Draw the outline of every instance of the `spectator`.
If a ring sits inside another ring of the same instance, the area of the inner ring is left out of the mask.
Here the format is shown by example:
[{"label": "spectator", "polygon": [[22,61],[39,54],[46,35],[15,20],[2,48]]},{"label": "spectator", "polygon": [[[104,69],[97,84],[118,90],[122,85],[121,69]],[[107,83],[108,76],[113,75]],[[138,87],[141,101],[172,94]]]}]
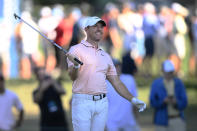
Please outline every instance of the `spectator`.
[{"label": "spectator", "polygon": [[[135,106],[134,106],[130,103],[124,99],[117,93],[109,82],[107,82],[108,91],[107,95],[109,103],[109,105],[108,110],[109,110],[108,114],[107,127],[107,131],[139,131],[140,129],[136,121],[137,110]],[[127,60],[133,61],[135,61],[131,59],[130,56],[126,55],[123,59],[123,64],[122,69],[121,68],[121,64],[119,61],[115,60],[114,59],[114,64],[119,75],[120,75],[120,79],[125,85],[128,89],[131,94],[135,97],[137,97],[137,90],[135,80],[133,74],[134,76],[134,72],[136,72],[135,64],[133,62],[129,62],[129,65]],[[123,73],[121,75],[121,70],[125,73]],[[123,67],[127,66],[124,69]]]},{"label": "spectator", "polygon": [[157,29],[159,28],[159,21],[156,13],[156,9],[154,5],[151,3],[145,3],[144,8],[143,26],[144,33],[145,35],[145,45],[146,53],[146,57],[148,57],[152,58],[153,54],[154,56],[155,48],[154,37],[157,33]]},{"label": "spectator", "polygon": [[170,56],[171,54],[175,54],[176,50],[173,44],[173,40],[174,34],[173,30],[174,18],[175,13],[174,13],[172,9],[166,6],[161,6],[160,8],[160,12],[159,12],[158,16],[160,23],[160,27],[159,25],[158,31],[156,42],[157,43],[159,44],[159,47],[157,45],[155,46],[159,48],[157,48],[156,49],[157,55],[161,55],[161,51],[165,56]]},{"label": "spectator", "polygon": [[[4,74],[2,75],[6,78],[4,79],[8,79],[10,76],[10,52],[9,54],[10,46],[11,32],[10,25],[4,20],[0,19],[0,30],[1,28],[0,33],[1,46],[0,51],[0,71]],[[6,34],[5,32],[6,29]]]},{"label": "spectator", "polygon": [[194,59],[196,67],[195,65],[195,76],[197,73],[197,11],[196,9],[195,13],[196,12],[194,17],[193,15],[192,24],[192,30],[194,42],[193,51],[194,49],[194,55],[195,59]]},{"label": "spectator", "polygon": [[81,16],[80,17],[76,22],[74,25],[73,30],[72,37],[69,47],[70,49],[70,47],[75,45],[79,43],[84,39],[86,39],[86,34],[84,30],[83,29],[84,25],[86,21],[86,19],[91,12],[92,12],[91,7],[91,5],[85,2],[82,2],[80,5],[80,9],[79,11],[81,12]]},{"label": "spectator", "polygon": [[[57,27],[59,23],[59,19],[57,19],[57,17],[52,16],[52,11],[50,7],[46,6],[45,6],[41,9],[40,13],[41,17],[38,22],[38,25],[41,31],[42,32],[50,39],[54,40],[56,36],[55,28]],[[44,50],[45,64],[46,70],[47,72],[51,72],[55,67],[56,66],[55,51],[54,46],[49,42],[46,39],[42,38],[41,41],[42,47]]]},{"label": "spectator", "polygon": [[41,68],[35,68],[35,73],[37,78],[39,82],[39,86],[33,92],[33,98],[34,102],[38,104],[40,109],[41,114],[40,121],[41,131],[69,131],[68,126],[65,115],[66,115],[63,109],[61,98],[61,95],[65,94],[65,92],[63,88],[58,82],[51,78],[51,76],[47,75],[44,68],[40,67]]},{"label": "spectator", "polygon": [[137,11],[136,11],[134,19],[135,19],[134,24],[133,22],[134,26],[134,29],[136,30],[134,30],[136,42],[134,48],[131,53],[132,53],[132,59],[133,57],[136,63],[138,67],[139,66],[142,64],[145,54],[145,48],[144,43],[145,39],[143,29],[142,30],[143,24],[143,5],[139,4],[136,8]]},{"label": "spectator", "polygon": [[187,75],[187,74],[189,70],[189,60],[188,56],[190,56],[190,53],[188,52],[190,47],[188,40],[190,40],[186,37],[188,37],[188,28],[187,24],[185,20],[186,16],[188,16],[189,12],[188,12],[187,8],[184,7],[178,3],[173,3],[172,5],[172,9],[175,13],[174,22],[174,30],[175,34],[174,35],[174,45],[177,52],[178,59],[177,66],[178,67],[177,71],[179,74],[179,75],[183,76]]},{"label": "spectator", "polygon": [[146,53],[144,58],[142,67],[144,72],[146,72],[146,75],[151,75],[153,71],[153,67],[154,67],[152,63],[153,63],[152,58],[155,54],[155,44],[156,44],[154,40],[155,36],[158,32],[159,26],[159,21],[158,17],[156,13],[156,9],[154,5],[151,3],[148,2],[144,4],[143,22],[143,28],[145,39],[144,44]]},{"label": "spectator", "polygon": [[[73,29],[74,25],[78,20],[81,16],[81,11],[77,8],[76,7],[71,10],[71,11],[68,15],[68,16],[62,19],[55,30],[57,34],[56,37],[55,42],[61,46],[65,49],[68,49],[72,39]],[[66,60],[65,55],[59,50],[60,49],[56,47],[56,49],[55,47],[56,53],[57,67],[61,69],[66,69],[67,67],[66,68],[67,63],[66,65]]]},{"label": "spectator", "polygon": [[101,17],[105,20],[106,24],[106,27],[104,29],[104,35],[102,43],[103,47],[107,53],[111,54],[113,58],[120,59],[121,59],[122,42],[120,34],[120,31],[117,19],[119,15],[119,10],[117,6],[113,3],[107,3],[105,7],[106,13]]},{"label": "spectator", "polygon": [[[39,52],[39,34],[35,31],[33,30],[24,23],[22,22],[20,22],[16,27],[16,36],[19,54],[20,64],[20,74],[21,78],[28,79],[32,78],[31,77],[32,72],[31,71],[32,66],[30,60],[31,59],[38,63],[38,62],[40,59],[41,54]],[[36,28],[37,28],[36,24],[33,20],[31,15],[30,12],[26,11],[23,11],[22,14],[22,19],[26,20],[29,24]]]},{"label": "spectator", "polygon": [[[5,81],[3,76],[0,72],[0,131],[12,131],[17,128],[21,126],[23,119],[24,115],[24,111],[23,106],[17,95],[13,92],[7,89],[6,89],[5,85]],[[12,111],[12,107],[15,107],[18,111],[19,112],[18,119],[15,121]]]},{"label": "spectator", "polygon": [[175,77],[174,73],[175,69],[174,66],[170,60],[167,60],[163,62],[162,67],[163,77],[157,78],[159,79],[154,80],[151,87],[150,100],[151,105],[154,109],[155,110],[154,117],[155,130],[158,131],[185,131],[186,129],[186,125],[184,121],[184,115],[183,111],[187,106],[187,98],[185,89],[184,85],[180,79],[176,77]]}]

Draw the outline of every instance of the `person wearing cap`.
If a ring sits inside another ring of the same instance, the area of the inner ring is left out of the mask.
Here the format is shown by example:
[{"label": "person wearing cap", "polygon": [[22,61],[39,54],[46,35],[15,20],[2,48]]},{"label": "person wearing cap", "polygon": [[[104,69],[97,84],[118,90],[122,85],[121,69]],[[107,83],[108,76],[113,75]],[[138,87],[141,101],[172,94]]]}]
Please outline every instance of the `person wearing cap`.
[{"label": "person wearing cap", "polygon": [[184,121],[184,115],[183,111],[187,106],[187,97],[185,87],[181,79],[177,78],[174,73],[175,69],[173,63],[169,60],[165,60],[162,64],[162,68],[163,76],[154,80],[151,86],[150,99],[150,103],[152,107],[153,107],[155,112],[154,114],[154,118],[155,130],[158,131],[185,131],[186,129],[186,125]]},{"label": "person wearing cap", "polygon": [[[110,56],[99,47],[99,42],[102,38],[103,33],[103,29],[106,24],[103,20],[95,16],[87,18],[84,28],[87,36],[87,40],[82,40],[79,44],[72,46],[67,54],[68,70],[70,77],[73,81],[73,86],[72,93],[73,91],[72,102],[72,122],[74,131],[104,131],[105,125],[107,119],[108,107],[108,100],[106,97],[107,90],[106,85],[106,79],[108,80],[119,94],[120,95],[129,101],[137,107],[138,107],[139,111],[143,111],[146,107],[146,105],[143,101],[139,100],[132,95],[125,86],[120,80],[118,76],[114,65]],[[80,66],[74,59],[76,56],[84,64]]]},{"label": "person wearing cap", "polygon": [[[8,89],[5,88],[5,81],[4,77],[0,72],[0,131],[12,131],[21,126],[24,116],[24,109],[22,104],[17,95],[13,92]],[[14,107],[17,109],[18,113],[18,116],[16,121],[15,119],[12,110],[13,106]]]},{"label": "person wearing cap", "polygon": [[[109,82],[107,80],[107,90],[108,88],[107,97],[109,102],[108,113],[108,117],[106,126],[107,130],[108,131],[140,131],[140,128],[136,119],[138,115],[137,108],[125,99],[120,96],[115,90]],[[134,77],[137,72],[137,68],[135,63],[133,59],[131,58],[130,53],[128,53],[122,57],[122,63],[119,61],[115,59],[113,59],[113,62],[116,68],[116,69],[121,81],[123,82],[131,94],[136,97],[138,96],[136,83]]]}]

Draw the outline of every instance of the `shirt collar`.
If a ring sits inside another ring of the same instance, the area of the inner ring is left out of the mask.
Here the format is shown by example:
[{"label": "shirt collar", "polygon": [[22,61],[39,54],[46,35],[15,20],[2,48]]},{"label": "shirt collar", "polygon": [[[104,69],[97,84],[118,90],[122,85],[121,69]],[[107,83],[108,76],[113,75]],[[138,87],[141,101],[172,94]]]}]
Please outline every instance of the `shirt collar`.
[{"label": "shirt collar", "polygon": [[[95,46],[94,46],[88,42],[84,40],[82,40],[81,43],[87,47],[90,47],[95,48]],[[98,49],[96,50],[102,50],[98,45]]]}]

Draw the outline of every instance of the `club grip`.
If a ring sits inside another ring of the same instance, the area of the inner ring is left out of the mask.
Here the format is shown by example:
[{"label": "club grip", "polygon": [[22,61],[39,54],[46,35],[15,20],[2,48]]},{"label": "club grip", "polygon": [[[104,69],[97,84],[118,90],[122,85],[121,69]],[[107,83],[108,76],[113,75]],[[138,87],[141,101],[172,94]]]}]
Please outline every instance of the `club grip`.
[{"label": "club grip", "polygon": [[79,60],[76,58],[74,58],[75,61],[81,65],[83,65],[83,63]]}]

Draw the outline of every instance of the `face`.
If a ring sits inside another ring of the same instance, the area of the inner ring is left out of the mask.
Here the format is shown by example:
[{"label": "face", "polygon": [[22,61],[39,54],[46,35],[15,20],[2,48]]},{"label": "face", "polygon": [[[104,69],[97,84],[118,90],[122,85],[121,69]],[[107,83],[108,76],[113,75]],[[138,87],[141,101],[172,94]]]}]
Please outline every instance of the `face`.
[{"label": "face", "polygon": [[99,22],[93,26],[88,26],[85,30],[87,34],[87,39],[89,39],[93,41],[98,42],[102,39],[103,35],[103,27],[102,23]]},{"label": "face", "polygon": [[164,72],[163,70],[164,78],[167,80],[172,80],[174,76],[174,72]]}]

